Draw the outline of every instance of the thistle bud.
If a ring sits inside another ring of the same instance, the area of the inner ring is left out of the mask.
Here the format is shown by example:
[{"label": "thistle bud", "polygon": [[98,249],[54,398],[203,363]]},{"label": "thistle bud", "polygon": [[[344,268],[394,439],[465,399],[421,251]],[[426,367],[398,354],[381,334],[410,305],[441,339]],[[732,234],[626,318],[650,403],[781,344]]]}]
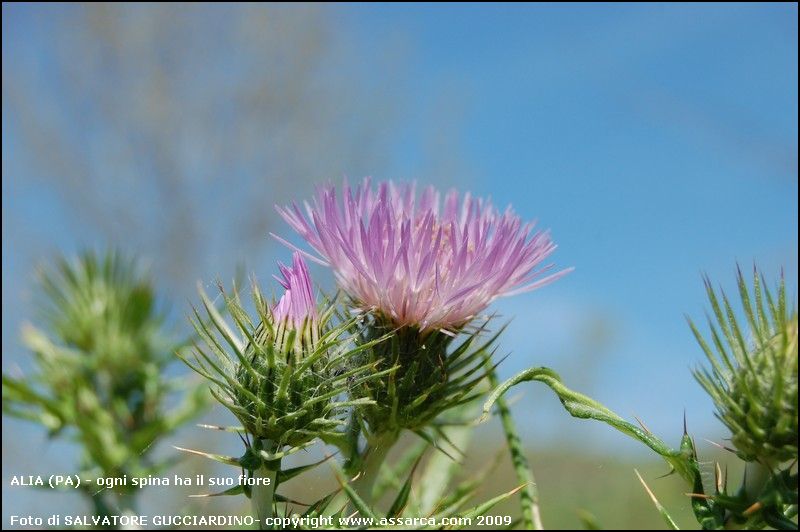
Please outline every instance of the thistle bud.
[{"label": "thistle bud", "polygon": [[182,357],[192,368],[213,383],[212,394],[237,417],[246,433],[271,453],[285,447],[301,447],[317,438],[340,437],[341,433],[335,430],[341,425],[345,407],[351,403],[336,400],[348,391],[348,380],[364,377],[371,368],[363,367],[349,371],[350,345],[342,336],[353,322],[332,325],[335,308],[333,302],[318,309],[307,266],[299,253],[294,253],[292,267],[280,266],[282,277],[277,279],[286,291],[276,303],[268,301],[257,286],[253,285],[253,299],[256,315],[252,316],[244,309],[238,294],[228,295],[223,292],[225,307],[233,322],[233,327],[223,318],[206,295],[201,293],[207,320],[196,313],[195,325],[204,345],[196,346],[193,359]]},{"label": "thistle bud", "polygon": [[276,304],[269,306],[256,290],[256,306],[260,308],[261,322],[245,343],[236,375],[236,385],[233,391],[234,410],[247,431],[256,438],[299,447],[315,437],[313,427],[323,422],[330,411],[330,401],[319,398],[331,389],[323,371],[328,359],[326,346],[320,345],[319,321],[308,269],[300,255],[295,252],[292,267],[280,266],[283,278],[277,278],[286,291]]},{"label": "thistle bud", "polygon": [[706,279],[706,287],[716,321],[709,318],[714,351],[700,334],[694,325],[690,324],[712,367],[698,369],[694,375],[716,403],[718,417],[731,431],[731,440],[741,458],[748,461],[757,461],[766,466],[772,467],[789,460],[798,459],[798,320],[796,311],[787,309],[785,281],[781,279],[776,298],[764,287],[764,279],[754,270],[752,294],[741,272],[738,273],[738,288],[748,327],[742,328],[727,297],[723,293],[720,299]]},{"label": "thistle bud", "polygon": [[318,310],[308,269],[300,254],[295,252],[291,268],[280,264],[281,277],[275,277],[285,290],[278,302],[268,302],[254,283],[253,302],[257,313],[254,317],[245,310],[236,291],[229,297],[220,287],[227,312],[233,320],[233,328],[223,317],[201,289],[201,296],[207,319],[195,311],[195,326],[203,344],[195,347],[193,360],[179,353],[184,362],[212,383],[211,394],[237,417],[243,427],[209,427],[239,432],[246,447],[245,454],[237,458],[183,449],[246,470],[249,483],[238,490],[228,490],[222,494],[245,493],[251,500],[254,514],[264,527],[275,510],[275,491],[280,481],[291,476],[279,468],[283,457],[305,447],[318,438],[340,444],[344,437],[341,427],[348,407],[363,402],[339,400],[348,390],[349,379],[370,378],[371,365],[350,369],[349,358],[358,351],[350,348],[352,340],[342,337],[355,320],[332,326],[336,305],[331,303]]}]

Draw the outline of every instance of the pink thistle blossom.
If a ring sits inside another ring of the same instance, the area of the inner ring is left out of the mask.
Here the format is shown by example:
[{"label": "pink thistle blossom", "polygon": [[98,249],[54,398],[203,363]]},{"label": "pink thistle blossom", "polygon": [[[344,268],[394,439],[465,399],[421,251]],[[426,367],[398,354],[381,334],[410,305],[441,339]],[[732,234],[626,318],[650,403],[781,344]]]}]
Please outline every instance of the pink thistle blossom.
[{"label": "pink thistle blossom", "polygon": [[273,309],[273,317],[277,323],[281,324],[285,323],[298,330],[307,322],[315,322],[317,318],[316,304],[311,280],[307,266],[299,252],[294,252],[292,266],[288,267],[279,263],[279,268],[283,278],[273,276],[284,287],[285,292]]},{"label": "pink thistle blossom", "polygon": [[[306,254],[310,259],[332,267],[338,282],[361,309],[379,312],[398,326],[414,326],[423,331],[436,329],[453,331],[461,328],[482,312],[497,297],[531,291],[555,280],[570,271],[565,270],[542,277],[553,265],[539,266],[556,249],[547,232],[533,232],[534,223],[523,223],[509,206],[502,214],[488,201],[466,194],[461,198],[456,190],[448,192],[442,204],[439,191],[428,186],[417,197],[415,184],[380,183],[375,191],[368,177],[353,190],[345,182],[341,197],[332,185],[321,187],[311,203],[305,202],[305,215],[296,204],[278,210],[287,223],[306,240],[321,258]],[[280,242],[294,246],[276,236]]]}]

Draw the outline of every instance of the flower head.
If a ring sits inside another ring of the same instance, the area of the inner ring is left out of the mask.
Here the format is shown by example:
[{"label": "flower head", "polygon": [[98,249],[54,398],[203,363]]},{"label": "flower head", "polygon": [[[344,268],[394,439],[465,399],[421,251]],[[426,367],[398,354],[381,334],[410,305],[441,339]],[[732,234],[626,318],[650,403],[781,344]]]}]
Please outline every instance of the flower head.
[{"label": "flower head", "polygon": [[798,459],[798,313],[787,306],[785,279],[781,276],[776,295],[769,290],[766,281],[754,267],[752,290],[739,270],[737,277],[739,293],[746,322],[740,323],[727,296],[723,292],[719,297],[707,278],[705,283],[714,318],[709,317],[710,341],[704,339],[695,325],[690,320],[690,326],[710,362],[710,367],[696,369],[695,377],[716,403],[718,417],[731,430],[731,440],[741,458],[748,461],[757,461],[769,466]]},{"label": "flower head", "polygon": [[[262,440],[279,447],[306,445],[317,437],[333,435],[347,404],[333,399],[346,391],[346,379],[353,378],[356,383],[380,377],[373,367],[352,368],[352,359],[362,352],[355,347],[350,330],[361,317],[343,321],[335,319],[336,302],[326,300],[318,309],[307,266],[299,253],[294,253],[291,266],[279,265],[281,276],[276,278],[286,291],[277,302],[265,297],[257,283],[252,284],[252,310],[246,308],[238,291],[227,293],[219,286],[224,305],[224,314],[201,288],[200,295],[205,316],[196,308],[193,323],[200,339],[191,351],[177,353],[192,369],[213,383],[212,394],[236,416],[254,442]],[[252,470],[258,467],[249,462]]]},{"label": "flower head", "polygon": [[307,266],[300,253],[296,251],[293,255],[292,267],[288,267],[282,264],[278,264],[282,277],[275,276],[276,280],[284,287],[285,292],[273,309],[273,317],[277,323],[281,324],[285,323],[296,329],[301,328],[305,322],[312,322],[317,320],[317,308],[310,276]]},{"label": "flower head", "polygon": [[396,325],[416,326],[421,330],[459,329],[478,315],[497,297],[533,290],[565,274],[568,270],[541,277],[552,265],[541,267],[541,263],[556,249],[547,232],[533,231],[533,223],[523,223],[510,207],[501,213],[488,201],[450,191],[441,202],[440,192],[429,186],[418,197],[414,184],[382,183],[374,190],[368,178],[353,190],[345,183],[341,197],[333,186],[321,187],[312,203],[305,203],[305,215],[297,205],[277,209],[287,223],[305,239],[323,259],[311,258],[332,267],[340,285],[362,309],[378,311]]}]

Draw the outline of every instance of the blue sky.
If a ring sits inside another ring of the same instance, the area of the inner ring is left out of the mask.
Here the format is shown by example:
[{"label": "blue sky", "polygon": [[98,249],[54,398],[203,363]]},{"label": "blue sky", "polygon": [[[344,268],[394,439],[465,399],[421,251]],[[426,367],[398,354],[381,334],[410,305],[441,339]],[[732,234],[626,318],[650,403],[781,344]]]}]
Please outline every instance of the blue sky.
[{"label": "blue sky", "polygon": [[[797,284],[797,5],[742,4],[676,5],[473,5],[464,6],[347,6],[339,15],[358,42],[376,42],[402,35],[413,58],[407,96],[418,105],[407,126],[408,139],[433,126],[426,122],[439,105],[458,105],[457,140],[463,147],[464,185],[500,204],[511,203],[525,218],[537,218],[558,241],[557,263],[577,267],[572,275],[541,291],[500,302],[499,309],[515,319],[504,343],[512,351],[505,372],[542,363],[561,370],[568,383],[585,364],[591,366],[593,393],[626,416],[637,414],[657,432],[677,434],[683,409],[707,436],[718,433],[708,401],[688,373],[701,357],[685,323],[684,313],[701,320],[705,307],[702,271],[732,291],[736,261],[749,269],[754,261],[773,279],[783,266],[793,294]],[[575,338],[599,325],[609,329],[607,342],[598,354]],[[414,170],[408,159],[395,170],[400,176]],[[552,400],[542,407],[561,414]],[[544,402],[546,392],[526,391]],[[548,424],[550,415],[536,414]]]},{"label": "blue sky", "polygon": [[[404,100],[403,115],[391,125],[398,128],[383,164],[370,169],[375,178],[415,179],[467,188],[550,228],[557,243],[556,263],[577,268],[574,273],[541,291],[502,301],[496,307],[513,321],[503,344],[513,354],[503,368],[504,376],[531,365],[549,365],[625,416],[638,415],[656,432],[677,437],[684,407],[701,435],[719,435],[708,401],[688,373],[701,357],[684,321],[684,312],[701,319],[705,306],[701,272],[732,290],[736,260],[749,268],[754,261],[773,279],[783,266],[793,294],[797,284],[797,8],[794,4],[621,5],[343,5],[330,8],[329,14],[345,42],[363,58],[361,70],[380,90]],[[3,332],[15,336],[20,317],[6,318],[12,308],[27,309],[23,295],[29,279],[27,263],[13,261],[23,233],[44,239],[42,249],[69,252],[97,242],[91,234],[79,234],[56,194],[29,180],[24,161],[13,154],[14,138],[3,136],[3,212]],[[574,427],[548,392],[528,387],[522,404],[542,407],[520,409],[526,430],[554,439],[591,434],[601,448],[614,448],[620,441],[601,428]],[[39,14],[28,14],[3,45],[22,46],[33,56],[48,32],[41,30]],[[424,165],[438,145],[457,151],[457,163],[437,174]],[[404,72],[397,83],[380,85],[380,77],[392,78],[384,64],[385,53],[399,48]],[[257,268],[286,253],[275,246]],[[4,354],[19,355],[18,346],[4,342]],[[352,174],[352,168],[331,168],[330,175]]]}]

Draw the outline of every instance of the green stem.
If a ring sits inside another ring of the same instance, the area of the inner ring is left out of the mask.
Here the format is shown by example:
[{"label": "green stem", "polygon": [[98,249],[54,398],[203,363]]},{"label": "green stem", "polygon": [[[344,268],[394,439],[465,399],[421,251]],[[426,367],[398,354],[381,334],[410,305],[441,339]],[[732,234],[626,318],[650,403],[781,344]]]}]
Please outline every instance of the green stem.
[{"label": "green stem", "polygon": [[747,463],[747,475],[745,488],[748,496],[751,501],[755,502],[772,476],[771,468],[757,461]]},{"label": "green stem", "polygon": [[[95,516],[103,518],[110,517],[117,515],[135,515],[135,494],[119,494],[116,499],[116,504],[110,503],[106,497],[105,490],[94,494],[91,489],[85,489],[84,492],[91,503],[93,507],[93,512]],[[110,529],[116,529],[119,527],[107,527]]]},{"label": "green stem", "polygon": [[[93,494],[91,491],[87,490],[85,492],[93,507],[93,512],[96,517],[105,518],[114,515],[115,513],[110,507],[103,491]],[[116,527],[109,527],[110,530]]]},{"label": "green stem", "polygon": [[[251,490],[251,497],[252,511],[259,524],[260,530],[265,530],[269,528],[266,524],[265,519],[273,517],[273,501],[276,487],[277,473],[280,466],[280,460],[269,462],[270,463],[262,462],[261,466],[253,472],[253,479],[256,481]],[[270,452],[274,452],[274,444],[268,440],[262,441],[262,448]]]},{"label": "green stem", "polygon": [[360,466],[360,470],[357,478],[353,483],[353,488],[356,492],[370,507],[373,506],[372,494],[374,486],[382,466],[390,449],[397,441],[399,434],[395,432],[391,432],[376,437],[370,440],[361,455]]},{"label": "green stem", "polygon": [[[516,430],[511,413],[504,399],[500,397],[494,402],[504,430],[516,475],[519,483],[524,485],[520,493],[520,498],[524,528],[530,530],[543,530],[539,505],[538,494],[534,476],[524,452],[521,442]],[[496,374],[493,370],[488,376],[489,383],[494,390],[499,384]]]},{"label": "green stem", "polygon": [[[761,494],[765,486],[770,479],[772,475],[770,468],[757,461],[746,463],[745,491],[750,502],[756,502]],[[750,519],[744,522],[738,522],[729,515],[725,525],[725,529],[733,530],[750,529]]]},{"label": "green stem", "polygon": [[118,496],[118,513],[123,514],[136,515],[136,498],[137,498],[135,493],[123,493]]}]

